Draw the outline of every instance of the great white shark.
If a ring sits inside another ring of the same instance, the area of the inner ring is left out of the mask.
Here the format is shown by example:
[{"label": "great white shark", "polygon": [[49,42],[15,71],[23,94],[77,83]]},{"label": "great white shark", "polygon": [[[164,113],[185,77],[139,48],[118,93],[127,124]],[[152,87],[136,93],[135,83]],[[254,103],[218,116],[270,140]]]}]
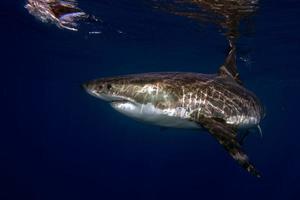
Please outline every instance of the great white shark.
[{"label": "great white shark", "polygon": [[249,129],[253,127],[259,127],[259,124],[264,115],[264,110],[262,105],[254,93],[246,89],[241,82],[235,66],[232,62],[235,58],[235,51],[231,50],[224,65],[220,67],[218,73],[214,74],[187,73],[185,72],[168,72],[148,73],[128,75],[97,79],[88,82],[82,85],[88,93],[96,97],[106,101],[116,110],[131,118],[152,124],[164,127],[184,128],[203,129],[208,131],[229,153],[242,167],[255,176],[260,177],[260,173],[249,160],[247,155],[244,152],[237,136],[238,129]]}]

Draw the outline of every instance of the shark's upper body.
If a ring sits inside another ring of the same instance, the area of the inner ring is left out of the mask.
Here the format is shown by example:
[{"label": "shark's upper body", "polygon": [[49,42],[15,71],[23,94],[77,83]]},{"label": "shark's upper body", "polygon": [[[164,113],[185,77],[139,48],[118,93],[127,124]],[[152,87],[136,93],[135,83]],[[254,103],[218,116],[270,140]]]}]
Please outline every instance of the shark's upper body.
[{"label": "shark's upper body", "polygon": [[135,119],[160,126],[182,128],[202,128],[208,130],[225,148],[231,155],[236,160],[248,171],[257,176],[260,176],[252,164],[248,161],[248,157],[242,150],[241,146],[237,140],[237,130],[241,128],[247,129],[258,126],[263,116],[263,108],[257,97],[251,92],[242,86],[238,78],[238,74],[233,69],[222,66],[218,74],[209,75],[196,73],[170,72],[138,74],[97,79],[84,84],[84,86],[88,93],[94,96],[109,102],[116,110],[126,115]]}]

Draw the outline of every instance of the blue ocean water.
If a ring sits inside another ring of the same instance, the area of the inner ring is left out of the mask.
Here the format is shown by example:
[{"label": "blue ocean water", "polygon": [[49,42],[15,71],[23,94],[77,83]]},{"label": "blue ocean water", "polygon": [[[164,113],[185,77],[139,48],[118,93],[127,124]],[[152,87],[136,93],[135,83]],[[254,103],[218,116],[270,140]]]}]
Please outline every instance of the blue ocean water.
[{"label": "blue ocean water", "polygon": [[299,101],[300,97],[300,25],[298,17],[300,2],[295,0],[260,1],[258,13],[253,17],[253,34],[240,36],[239,41],[238,65],[242,80],[248,88],[255,92],[265,105],[267,114],[261,125],[263,132],[263,139],[254,134],[247,138],[245,148],[256,167],[262,172],[262,178],[258,179],[248,174],[230,158],[220,145],[206,132],[173,129],[162,131],[157,127],[136,122],[114,111],[104,102],[90,96],[81,89],[80,84],[88,80],[106,76],[157,71],[186,71],[206,73],[215,73],[225,60],[227,43],[225,37],[213,24],[200,24],[192,20],[153,9],[145,1],[131,0],[88,0],[79,2],[82,9],[102,19],[104,23],[92,29],[102,34],[88,34],[89,27],[82,31],[76,32],[60,29],[52,25],[39,22],[24,9],[25,1],[2,0],[0,8],[1,36],[1,103],[0,166],[0,199],[58,200],[63,199],[140,199],[144,200],[169,199],[287,199],[292,200],[299,199],[300,189]]}]

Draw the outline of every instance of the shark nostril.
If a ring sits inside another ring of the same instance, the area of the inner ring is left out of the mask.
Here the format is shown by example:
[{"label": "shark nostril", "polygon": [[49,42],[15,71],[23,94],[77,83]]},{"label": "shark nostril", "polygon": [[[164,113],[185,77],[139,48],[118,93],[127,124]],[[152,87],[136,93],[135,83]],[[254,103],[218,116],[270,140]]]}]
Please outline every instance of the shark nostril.
[{"label": "shark nostril", "polygon": [[112,85],[110,84],[109,85],[108,83],[107,88],[109,91],[112,87]]}]

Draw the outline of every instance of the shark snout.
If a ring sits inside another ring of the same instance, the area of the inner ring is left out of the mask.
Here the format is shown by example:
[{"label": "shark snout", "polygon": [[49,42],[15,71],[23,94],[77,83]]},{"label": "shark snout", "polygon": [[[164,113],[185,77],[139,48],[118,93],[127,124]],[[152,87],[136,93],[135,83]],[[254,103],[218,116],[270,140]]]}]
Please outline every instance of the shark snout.
[{"label": "shark snout", "polygon": [[87,92],[89,94],[93,96],[98,97],[98,91],[97,91],[95,86],[89,82],[81,84],[81,88]]},{"label": "shark snout", "polygon": [[112,87],[110,83],[90,81],[91,82],[83,83],[81,86],[86,92],[92,96],[93,96],[102,100],[110,102],[113,101],[123,100],[123,98],[119,96],[116,96],[111,90]]}]

